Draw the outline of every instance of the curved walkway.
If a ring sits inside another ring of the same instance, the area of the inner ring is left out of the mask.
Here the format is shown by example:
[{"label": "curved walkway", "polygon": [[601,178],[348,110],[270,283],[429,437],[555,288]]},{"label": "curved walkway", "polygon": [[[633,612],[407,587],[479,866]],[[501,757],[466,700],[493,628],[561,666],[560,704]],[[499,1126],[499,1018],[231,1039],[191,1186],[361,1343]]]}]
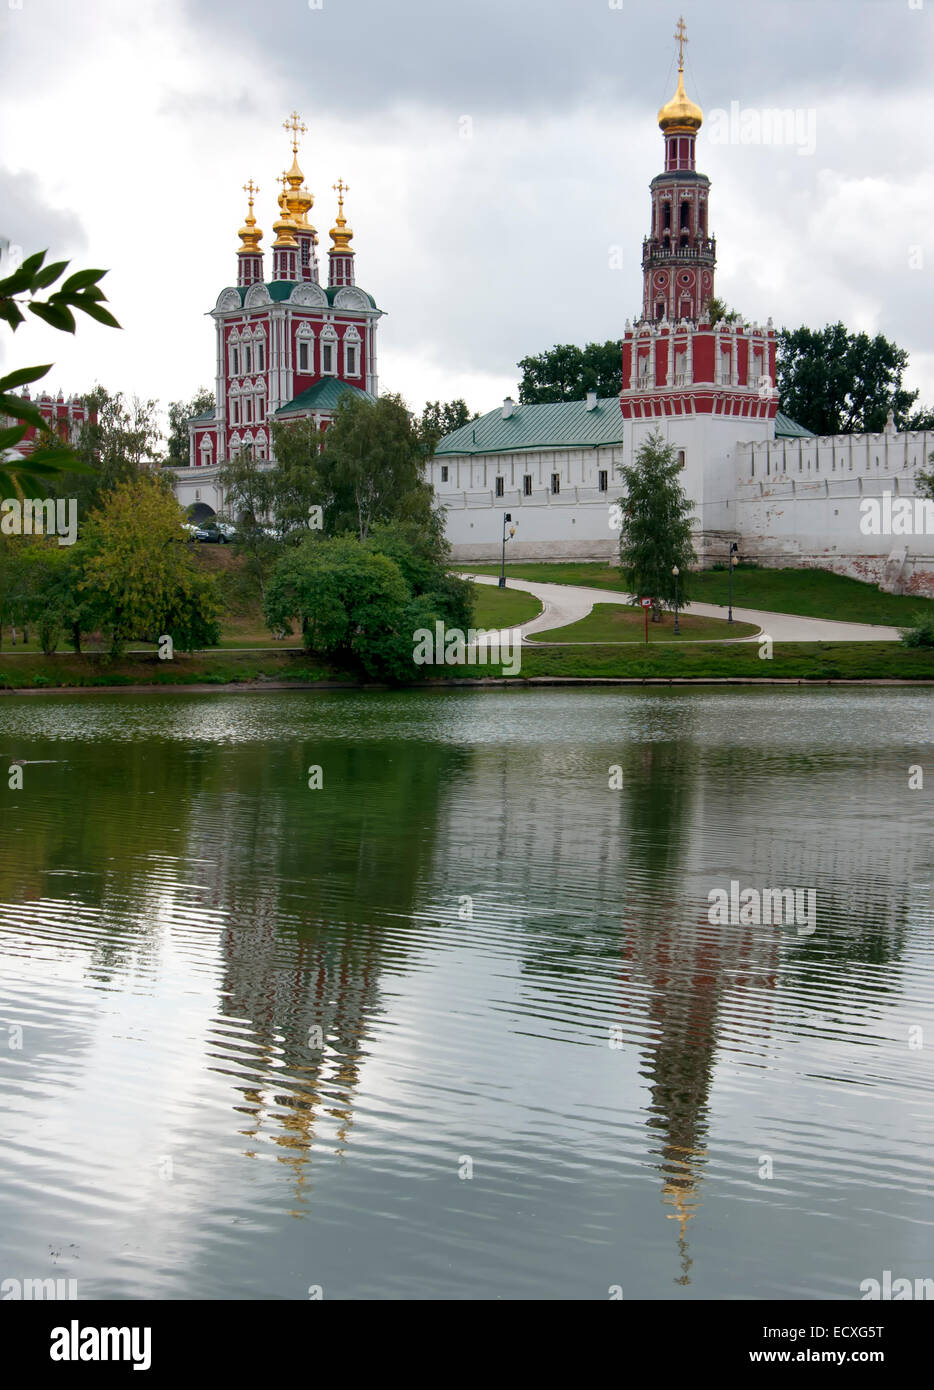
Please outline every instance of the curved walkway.
[{"label": "curved walkway", "polygon": [[[897,628],[746,609],[733,605],[734,620],[754,624],[774,641],[896,641],[900,636]],[[596,603],[630,604],[634,599],[623,593],[562,584],[542,583],[508,578],[506,587],[527,591],[543,603],[543,612],[528,622],[503,631],[519,632],[524,640],[528,635],[566,626],[587,616]],[[726,619],[728,607],[704,603],[688,603],[680,610],[699,616]],[[496,576],[474,574],[467,569],[458,572],[477,583],[498,584]],[[707,640],[756,642],[759,634],[744,637]]]}]

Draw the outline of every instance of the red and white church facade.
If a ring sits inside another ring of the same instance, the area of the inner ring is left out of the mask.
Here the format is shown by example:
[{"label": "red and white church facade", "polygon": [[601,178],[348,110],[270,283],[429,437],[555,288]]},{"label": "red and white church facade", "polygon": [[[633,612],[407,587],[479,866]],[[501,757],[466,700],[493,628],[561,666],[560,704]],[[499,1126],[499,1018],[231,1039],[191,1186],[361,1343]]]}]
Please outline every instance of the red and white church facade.
[{"label": "red and white church facade", "polygon": [[375,399],[377,392],[376,325],[382,313],[371,294],[356,284],[353,233],[344,216],[345,184],[337,180],[338,211],[327,256],[327,282],[321,282],[317,232],[307,216],[315,203],[297,159],[299,135],[306,129],[294,111],[285,126],[292,136],[292,166],[282,177],[268,279],[254,210],[255,184],[247,182],[248,212],[239,236],[236,284],[222,290],[211,313],[216,325],[215,403],[211,410],[189,421],[189,467],[175,470],[175,491],[180,502],[198,520],[224,508],[217,466],[248,449],[258,461],[274,462],[273,424],[309,419],[323,432],[331,421],[341,398],[349,393]]}]

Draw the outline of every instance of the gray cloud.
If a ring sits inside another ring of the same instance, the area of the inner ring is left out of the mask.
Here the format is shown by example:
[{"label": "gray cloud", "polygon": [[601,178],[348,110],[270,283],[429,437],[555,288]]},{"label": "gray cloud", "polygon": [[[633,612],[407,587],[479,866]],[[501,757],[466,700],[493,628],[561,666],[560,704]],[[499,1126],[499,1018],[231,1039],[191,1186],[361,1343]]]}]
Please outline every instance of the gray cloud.
[{"label": "gray cloud", "polygon": [[813,102],[830,89],[876,94],[913,87],[925,92],[932,47],[930,9],[912,10],[904,0],[784,0],[780,4],[750,5],[747,0],[719,0],[715,8],[690,0],[665,9],[655,0],[622,0],[622,8],[611,8],[611,0],[482,0],[322,0],[318,10],[300,0],[227,0],[221,11],[214,0],[187,0],[183,12],[202,38],[250,50],[267,71],[277,72],[311,111],[325,107],[372,114],[405,101],[469,112],[569,111],[600,93],[617,93],[648,108],[668,99],[677,12],[683,7],[688,28],[688,84],[700,104],[720,102],[726,74],[726,97],[766,106],[791,93]]},{"label": "gray cloud", "polygon": [[22,246],[25,254],[48,248],[53,256],[69,255],[87,248],[86,233],[79,217],[70,209],[53,207],[45,199],[35,175],[27,172],[13,173],[0,166],[0,234],[12,243]]}]

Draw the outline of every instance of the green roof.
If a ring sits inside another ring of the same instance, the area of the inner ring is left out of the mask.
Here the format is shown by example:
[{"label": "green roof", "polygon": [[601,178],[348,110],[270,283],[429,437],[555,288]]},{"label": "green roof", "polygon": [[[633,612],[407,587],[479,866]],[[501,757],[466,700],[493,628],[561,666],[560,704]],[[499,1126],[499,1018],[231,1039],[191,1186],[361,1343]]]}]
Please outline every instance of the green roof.
[{"label": "green roof", "polygon": [[318,410],[335,410],[342,397],[349,393],[369,400],[374,399],[368,393],[351,384],[330,376],[321,379],[275,412],[276,416],[288,413]]},{"label": "green roof", "polygon": [[624,423],[618,397],[598,399],[596,408],[588,411],[585,400],[542,404],[518,404],[510,417],[504,420],[501,407],[447,435],[438,444],[434,455],[483,454],[554,448],[596,447],[622,443]]},{"label": "green roof", "polygon": [[351,288],[358,289],[365,297],[373,309],[377,308],[375,300],[370,294],[359,286],[355,285],[351,287],[343,286],[323,286],[328,297],[329,303],[333,303],[335,297],[341,288]]},{"label": "green roof", "polygon": [[[273,281],[264,283],[272,301],[280,302],[287,300],[296,284],[313,283],[308,281],[291,282],[285,281]],[[326,295],[329,305],[332,305],[339,290],[348,287],[342,286],[331,286],[319,285]],[[363,294],[373,309],[377,308],[374,297],[359,286],[352,286]],[[248,291],[252,286],[231,287],[236,288],[240,296],[241,306],[245,301],[245,297]]]},{"label": "green roof", "polygon": [[187,423],[200,423],[215,420],[215,409],[212,408],[207,411],[192,417],[189,417]]},{"label": "green roof", "polygon": [[798,424],[780,411],[775,415],[775,438],[794,437],[813,437],[813,433]]}]

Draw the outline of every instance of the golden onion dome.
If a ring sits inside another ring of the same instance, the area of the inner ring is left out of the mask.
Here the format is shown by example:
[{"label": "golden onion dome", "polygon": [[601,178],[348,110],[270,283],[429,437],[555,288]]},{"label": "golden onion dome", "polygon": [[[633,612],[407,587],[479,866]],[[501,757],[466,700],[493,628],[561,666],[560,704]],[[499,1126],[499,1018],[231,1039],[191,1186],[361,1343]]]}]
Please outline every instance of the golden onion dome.
[{"label": "golden onion dome", "polygon": [[258,228],[253,214],[254,196],[259,190],[250,178],[248,185],[244,185],[244,191],[248,191],[249,199],[249,207],[244,226],[238,232],[242,245],[238,250],[238,254],[247,255],[261,255],[261,248],[259,244],[263,234],[262,229]]},{"label": "golden onion dome", "polygon": [[703,113],[700,107],[689,99],[684,88],[683,69],[679,67],[678,85],[674,97],[658,111],[658,124],[663,132],[680,130],[687,131],[697,131],[703,123]]},{"label": "golden onion dome", "polygon": [[314,230],[307,221],[307,214],[314,203],[314,197],[308,189],[303,187],[304,175],[297,163],[296,155],[291,168],[284,177],[289,183],[288,203],[289,211],[292,219],[299,228],[307,228]]},{"label": "golden onion dome", "polygon": [[[276,234],[276,240],[273,244],[274,249],[295,249],[298,244],[295,238],[297,227],[290,213],[289,204],[289,195],[284,187],[278,198],[280,210],[280,217],[273,225],[273,230]],[[284,181],[286,176],[282,175]]]},{"label": "golden onion dome", "polygon": [[353,235],[352,229],[348,226],[343,214],[343,193],[349,190],[349,186],[343,184],[343,179],[339,179],[337,184],[333,186],[339,195],[338,204],[338,213],[335,226],[330,229],[330,235],[332,239],[331,253],[349,255],[353,254],[353,249],[350,245]]}]

